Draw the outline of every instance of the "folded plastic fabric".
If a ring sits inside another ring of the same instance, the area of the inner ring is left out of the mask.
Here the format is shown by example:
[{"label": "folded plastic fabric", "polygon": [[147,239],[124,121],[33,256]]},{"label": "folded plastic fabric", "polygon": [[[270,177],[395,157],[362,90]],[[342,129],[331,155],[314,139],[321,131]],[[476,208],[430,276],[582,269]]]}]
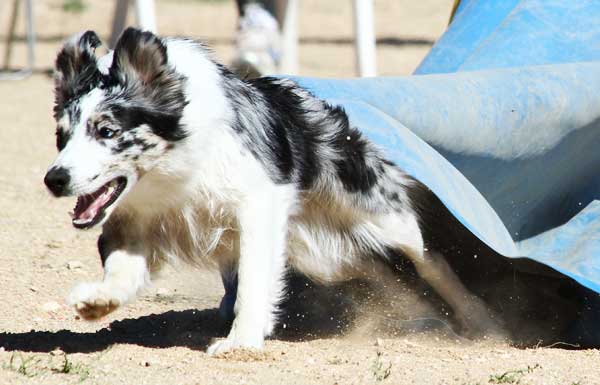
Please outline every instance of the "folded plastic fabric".
[{"label": "folded plastic fabric", "polygon": [[[318,96],[345,108],[351,122],[382,149],[397,165],[430,188],[461,223],[498,254],[498,265],[505,264],[503,257],[525,257],[548,266],[596,293],[600,292],[600,202],[596,201],[600,188],[600,94],[600,63],[577,63],[480,71],[451,74],[344,80],[298,78],[294,79]],[[589,327],[600,322],[600,296],[578,289],[570,295],[577,304],[570,316],[575,321],[559,335],[561,340],[588,346],[600,346],[600,334]],[[496,269],[496,263],[478,264],[463,265],[463,275],[488,274],[480,269]],[[523,269],[515,262],[515,269],[542,276],[548,274],[543,265],[525,264]],[[562,291],[553,283],[523,278],[542,291]],[[490,288],[501,285],[500,280],[485,283]]]},{"label": "folded plastic fabric", "polygon": [[[418,76],[341,80],[298,78],[294,79],[318,96],[345,108],[352,123],[383,149],[397,165],[429,187],[468,230],[494,251],[484,264],[461,257],[459,277],[478,294],[490,301],[490,291],[506,292],[505,276],[493,272],[514,272],[513,287],[520,280],[530,293],[529,305],[536,303],[538,307],[527,308],[529,300],[504,296],[505,305],[524,306],[520,315],[541,324],[539,331],[562,328],[553,338],[594,347],[600,346],[600,204],[600,1],[591,0],[462,0],[451,24],[415,72]],[[544,324],[548,319],[565,317],[565,323]],[[518,320],[513,329],[518,332],[521,327]]]}]

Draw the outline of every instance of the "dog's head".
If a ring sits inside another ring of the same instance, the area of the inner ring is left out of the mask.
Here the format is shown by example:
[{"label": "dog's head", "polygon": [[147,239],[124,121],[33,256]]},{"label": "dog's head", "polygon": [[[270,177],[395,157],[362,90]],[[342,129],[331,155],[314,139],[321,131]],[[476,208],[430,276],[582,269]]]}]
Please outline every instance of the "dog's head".
[{"label": "dog's head", "polygon": [[167,47],[161,39],[151,33],[129,28],[121,35],[113,52],[98,60],[94,52],[101,42],[92,30],[76,36],[67,41],[57,57],[55,71],[55,99],[54,116],[57,122],[56,141],[59,154],[46,175],[44,182],[55,196],[79,196],[73,215],[73,226],[80,228],[88,228],[104,222],[113,210],[144,173],[155,167],[160,158],[186,136],[186,131],[180,122],[186,102],[184,87],[186,80],[169,65],[167,58]]}]

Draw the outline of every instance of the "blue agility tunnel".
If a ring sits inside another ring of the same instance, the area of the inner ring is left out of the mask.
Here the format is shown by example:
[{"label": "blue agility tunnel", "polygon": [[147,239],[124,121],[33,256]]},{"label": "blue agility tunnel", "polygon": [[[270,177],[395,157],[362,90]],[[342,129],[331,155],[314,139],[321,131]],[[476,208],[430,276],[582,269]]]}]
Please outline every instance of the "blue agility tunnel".
[{"label": "blue agility tunnel", "polygon": [[[531,282],[551,300],[558,298],[566,304],[558,312],[571,312],[572,316],[555,337],[582,346],[600,346],[600,139],[600,1],[594,0],[462,0],[447,31],[439,40],[412,76],[345,80],[297,78],[298,82],[318,96],[345,108],[353,125],[357,126],[405,171],[428,186],[462,225],[493,251],[490,266],[505,260],[518,272],[524,272],[525,285]],[[472,262],[463,262],[461,269],[479,271],[487,266],[471,257]],[[495,280],[484,284],[494,288]]]}]

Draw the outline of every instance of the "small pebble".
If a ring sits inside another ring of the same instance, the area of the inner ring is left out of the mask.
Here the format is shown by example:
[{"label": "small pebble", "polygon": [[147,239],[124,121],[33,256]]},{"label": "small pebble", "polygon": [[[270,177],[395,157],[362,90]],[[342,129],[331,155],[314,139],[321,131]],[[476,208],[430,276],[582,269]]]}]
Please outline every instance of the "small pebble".
[{"label": "small pebble", "polygon": [[50,352],[50,355],[55,356],[60,356],[65,355],[65,352],[60,349],[61,348],[56,348]]},{"label": "small pebble", "polygon": [[169,294],[169,289],[161,287],[162,288],[158,288],[156,292],[157,295],[165,296]]},{"label": "small pebble", "polygon": [[57,249],[62,247],[62,244],[60,242],[56,241],[52,241],[47,243],[46,242],[46,247],[52,249]]},{"label": "small pebble", "polygon": [[46,312],[55,312],[61,309],[61,305],[53,300],[42,305],[42,310],[44,310]]},{"label": "small pebble", "polygon": [[83,268],[83,264],[81,262],[77,261],[71,261],[67,263],[67,268],[70,270],[80,269]]}]

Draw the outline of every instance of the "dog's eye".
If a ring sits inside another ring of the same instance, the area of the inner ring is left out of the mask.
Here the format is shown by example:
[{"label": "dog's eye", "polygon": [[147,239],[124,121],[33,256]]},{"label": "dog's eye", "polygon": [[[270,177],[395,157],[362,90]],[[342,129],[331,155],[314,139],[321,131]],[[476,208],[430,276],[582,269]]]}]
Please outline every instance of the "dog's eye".
[{"label": "dog's eye", "polygon": [[102,138],[106,139],[110,139],[114,137],[116,132],[108,127],[106,126],[100,126],[97,131],[99,136]]}]

